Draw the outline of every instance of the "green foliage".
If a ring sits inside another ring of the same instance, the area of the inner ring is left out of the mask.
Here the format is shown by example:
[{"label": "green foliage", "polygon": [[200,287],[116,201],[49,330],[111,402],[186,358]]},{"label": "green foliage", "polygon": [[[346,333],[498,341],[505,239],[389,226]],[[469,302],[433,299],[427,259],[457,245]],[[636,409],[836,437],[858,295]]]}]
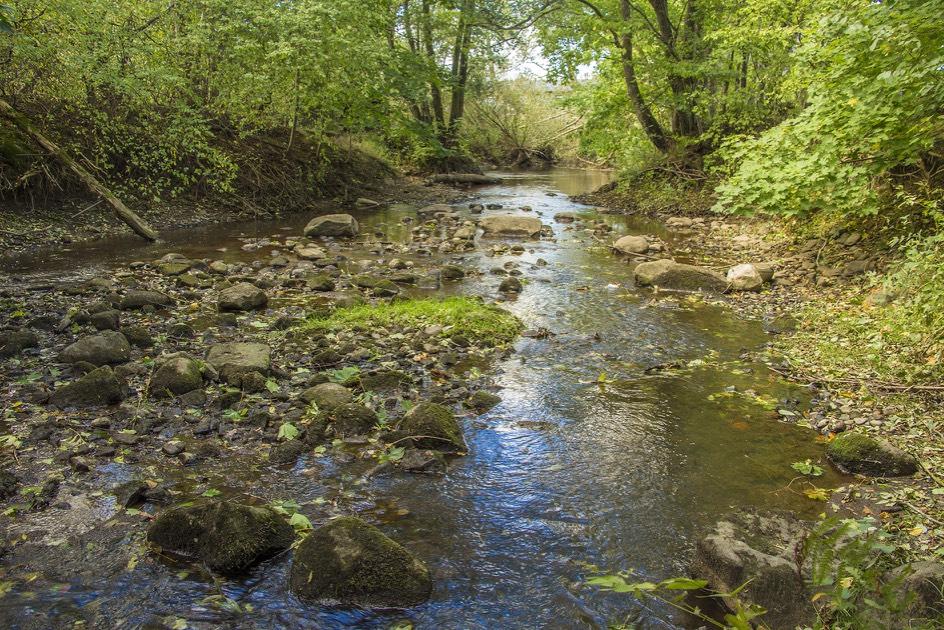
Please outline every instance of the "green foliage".
[{"label": "green foliage", "polygon": [[284,422],[279,428],[277,437],[278,439],[287,441],[296,439],[300,434],[300,430],[293,424],[289,422]]},{"label": "green foliage", "polygon": [[686,601],[688,592],[700,592],[707,586],[708,582],[704,580],[677,577],[667,579],[657,583],[646,581],[630,581],[634,574],[624,572],[616,574],[600,575],[587,579],[585,583],[608,591],[631,594],[638,599],[652,598],[697,618],[701,621],[718,628],[741,630],[751,630],[756,622],[752,621],[764,615],[766,611],[761,606],[741,604],[737,596],[746,584],[741,586],[733,592],[724,594],[716,593],[707,596],[712,597],[723,597],[735,602],[734,611],[724,615],[723,623],[707,615],[697,606]]},{"label": "green foliage", "polygon": [[804,475],[814,477],[821,476],[824,471],[820,466],[813,464],[811,460],[807,459],[807,460],[791,463],[791,468]]},{"label": "green foliage", "polygon": [[895,547],[891,544],[889,534],[878,527],[873,518],[855,519],[828,518],[820,521],[808,537],[803,548],[803,554],[809,564],[811,572],[810,585],[815,593],[812,600],[819,606],[820,627],[837,629],[870,627],[878,619],[888,619],[887,615],[904,612],[910,602],[901,592],[901,579],[888,579],[889,571],[898,564],[895,559]]},{"label": "green foliage", "polygon": [[724,162],[733,176],[719,187],[719,210],[804,215],[821,210],[855,216],[878,214],[888,189],[888,177],[893,170],[923,168],[923,161],[944,137],[944,85],[939,74],[944,62],[944,28],[938,3],[915,0],[877,3],[861,0],[840,11],[830,12],[804,33],[805,44],[798,50],[791,86],[806,93],[808,102],[802,111],[756,138],[732,141],[724,152]]},{"label": "green foliage", "polygon": [[521,330],[521,323],[511,314],[497,307],[487,305],[478,299],[467,297],[451,297],[443,299],[420,299],[373,305],[355,306],[336,310],[326,317],[314,316],[305,325],[312,330],[327,332],[350,331],[372,331],[379,327],[414,331],[435,325],[443,326],[443,336],[448,339],[460,336],[484,346],[504,345],[514,340]]}]

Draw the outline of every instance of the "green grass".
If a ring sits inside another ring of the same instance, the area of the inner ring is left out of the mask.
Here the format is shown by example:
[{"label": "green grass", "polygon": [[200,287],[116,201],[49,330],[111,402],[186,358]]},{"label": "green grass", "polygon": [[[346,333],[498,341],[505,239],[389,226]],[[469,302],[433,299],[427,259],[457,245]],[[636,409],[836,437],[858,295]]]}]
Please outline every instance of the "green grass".
[{"label": "green grass", "polygon": [[522,330],[521,322],[512,314],[495,306],[490,306],[478,299],[466,297],[450,297],[443,299],[417,299],[377,305],[363,305],[339,309],[326,316],[315,315],[308,320],[305,327],[310,330],[323,332],[362,331],[383,327],[395,332],[410,332],[436,325],[443,326],[442,336],[447,338],[466,337],[470,342],[484,346],[497,346],[512,342]]}]

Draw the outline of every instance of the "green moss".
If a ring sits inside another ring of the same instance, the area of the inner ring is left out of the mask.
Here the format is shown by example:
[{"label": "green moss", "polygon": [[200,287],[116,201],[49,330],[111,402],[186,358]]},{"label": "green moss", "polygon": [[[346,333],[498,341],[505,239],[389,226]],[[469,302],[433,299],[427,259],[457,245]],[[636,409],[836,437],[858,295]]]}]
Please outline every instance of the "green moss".
[{"label": "green moss", "polygon": [[290,573],[289,582],[291,590],[304,599],[335,600],[345,604],[356,604],[380,606],[409,606],[426,600],[432,588],[428,569],[400,545],[372,526],[355,517],[342,517],[331,522],[312,533],[297,549]]},{"label": "green moss", "polygon": [[436,325],[443,327],[443,336],[450,339],[464,337],[486,346],[504,345],[514,340],[522,329],[521,323],[515,316],[500,308],[487,305],[480,300],[467,297],[452,297],[444,299],[424,299],[399,301],[391,304],[365,305],[338,309],[328,316],[312,316],[306,324],[307,330],[328,332],[349,331],[369,331],[381,326],[399,331],[413,331]]},{"label": "green moss", "polygon": [[457,449],[461,450],[465,448],[461,430],[451,410],[444,406],[436,403],[425,402],[417,405],[406,414],[400,424],[400,432],[407,436],[427,436],[420,439],[413,439],[414,443],[420,448],[443,450]]},{"label": "green moss", "polygon": [[849,472],[874,476],[897,476],[913,474],[917,469],[916,462],[911,456],[883,440],[878,440],[859,432],[847,432],[839,435],[827,445],[827,455],[835,463]]},{"label": "green moss", "polygon": [[194,506],[182,506],[163,511],[155,520],[148,531],[148,540],[167,551],[198,558],[212,570],[224,574],[238,573],[260,560],[290,545],[294,539],[294,531],[283,519],[269,509],[241,505],[224,501]]}]

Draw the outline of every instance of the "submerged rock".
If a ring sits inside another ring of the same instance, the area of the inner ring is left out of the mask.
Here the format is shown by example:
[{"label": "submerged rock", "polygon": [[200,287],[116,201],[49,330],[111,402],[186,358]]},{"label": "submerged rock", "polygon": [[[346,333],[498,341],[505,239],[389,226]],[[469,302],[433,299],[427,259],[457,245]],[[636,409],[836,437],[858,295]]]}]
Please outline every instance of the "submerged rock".
[{"label": "submerged rock", "polygon": [[353,283],[358,287],[371,290],[375,295],[383,297],[390,297],[398,294],[400,290],[398,286],[390,280],[366,274],[353,277]]},{"label": "submerged rock", "polygon": [[49,403],[59,407],[73,407],[108,405],[122,401],[126,396],[124,385],[109,366],[103,366],[88,373],[73,382],[62,386],[50,395]]},{"label": "submerged rock", "polygon": [[252,507],[225,501],[219,501],[201,505],[171,508],[160,513],[149,528],[147,537],[150,542],[159,546],[164,550],[198,559],[211,570],[223,574],[235,574],[291,545],[294,540],[294,530],[278,514],[267,508]]},{"label": "submerged rock", "polygon": [[250,373],[268,374],[271,366],[271,352],[270,347],[262,343],[242,342],[215,344],[208,350],[207,361],[218,373],[223,380],[232,384],[241,384],[243,376]]},{"label": "submerged rock", "polygon": [[520,280],[516,277],[511,276],[505,279],[499,284],[499,292],[504,293],[519,293],[523,290],[523,286]]},{"label": "submerged rock", "polygon": [[374,527],[355,517],[342,517],[330,522],[309,535],[296,550],[289,576],[289,588],[299,597],[310,600],[321,600],[366,606],[391,607],[403,607],[415,605],[427,600],[433,588],[428,568],[400,545]]},{"label": "submerged rock", "polygon": [[731,289],[737,291],[760,291],[764,283],[763,277],[758,269],[752,264],[740,264],[732,267],[727,271],[726,279],[729,284]]},{"label": "submerged rock", "polygon": [[827,446],[826,453],[828,458],[841,469],[847,472],[878,477],[891,477],[912,475],[917,471],[917,461],[912,456],[882,439],[877,439],[858,432],[839,433]]},{"label": "submerged rock", "polygon": [[416,436],[411,441],[419,448],[452,451],[460,451],[466,448],[460,427],[452,411],[448,408],[437,403],[424,402],[418,404],[405,414],[400,424],[400,432],[407,436]]},{"label": "submerged rock", "polygon": [[541,220],[536,217],[529,216],[507,215],[493,215],[482,219],[479,224],[486,235],[493,234],[529,237],[534,237],[540,234],[543,227]]},{"label": "submerged rock", "polygon": [[268,298],[265,291],[247,282],[241,282],[220,292],[218,300],[218,310],[226,312],[233,312],[248,311],[264,307],[268,303]]},{"label": "submerged rock", "polygon": [[618,252],[629,255],[646,253],[650,247],[649,240],[642,236],[628,235],[622,237],[615,242],[613,246]]},{"label": "submerged rock", "polygon": [[317,217],[313,219],[305,226],[304,231],[305,236],[314,237],[322,236],[341,237],[351,237],[356,236],[359,230],[358,224],[354,217],[348,214],[330,214]]},{"label": "submerged rock", "polygon": [[692,265],[678,263],[669,259],[647,262],[637,265],[634,271],[635,283],[641,286],[656,286],[671,289],[695,291],[702,290],[717,292],[724,292],[727,287],[727,280],[718,273],[708,269]]},{"label": "submerged rock", "polygon": [[114,331],[104,331],[97,335],[84,337],[66,347],[59,356],[61,361],[72,364],[84,362],[97,366],[112,364],[118,364],[126,362],[131,359],[131,347],[126,337],[121,333]]},{"label": "submerged rock", "polygon": [[[797,561],[808,532],[805,524],[789,514],[762,514],[744,512],[733,514],[717,523],[709,534],[697,542],[692,568],[692,574],[709,582],[709,588],[720,593],[731,593],[750,582],[739,595],[743,601],[758,604],[767,609],[762,621],[771,628],[790,628],[811,626],[816,617],[810,601],[811,593],[797,567]],[[724,598],[728,605],[735,603]]]},{"label": "submerged rock", "polygon": [[475,410],[481,413],[487,411],[501,402],[502,399],[498,396],[484,390],[478,390],[472,394],[466,403],[466,406]]}]

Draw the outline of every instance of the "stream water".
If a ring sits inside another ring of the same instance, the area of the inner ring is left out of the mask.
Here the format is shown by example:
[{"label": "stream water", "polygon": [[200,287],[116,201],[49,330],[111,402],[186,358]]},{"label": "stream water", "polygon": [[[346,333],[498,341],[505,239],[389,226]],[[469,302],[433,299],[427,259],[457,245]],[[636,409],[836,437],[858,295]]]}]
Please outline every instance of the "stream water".
[{"label": "stream water", "polygon": [[[449,290],[493,297],[498,279],[486,272],[510,259],[520,263],[528,283],[519,298],[504,304],[532,329],[547,328],[550,338],[522,338],[514,355],[493,368],[503,402],[484,415],[464,419],[470,454],[453,461],[446,476],[388,475],[357,486],[353,472],[326,457],[291,467],[242,470],[227,461],[209,462],[202,471],[219,488],[266,496],[276,493],[302,503],[330,495],[347,497],[347,509],[363,513],[431,566],[435,588],[429,603],[406,611],[366,611],[313,606],[298,601],[285,588],[289,559],[283,556],[256,568],[246,580],[223,582],[224,594],[252,610],[231,618],[197,603],[218,588],[213,583],[151,561],[104,579],[92,569],[70,579],[60,591],[0,599],[0,611],[17,626],[28,627],[28,617],[59,623],[80,617],[83,607],[97,606],[103,619],[124,620],[134,628],[155,615],[176,615],[199,627],[295,628],[388,627],[407,619],[418,628],[592,628],[633,618],[644,627],[673,627],[690,623],[668,609],[582,586],[590,563],[608,571],[632,569],[649,581],[684,575],[698,532],[729,511],[758,507],[817,513],[821,506],[786,487],[795,475],[791,462],[823,459],[812,432],[778,420],[776,408],[803,409],[806,393],[739,356],[766,341],[760,323],[738,319],[722,304],[681,295],[658,295],[632,287],[630,267],[577,228],[554,222],[555,212],[591,212],[567,198],[605,183],[609,174],[560,169],[541,173],[506,174],[503,184],[478,189],[476,202],[503,204],[508,209],[528,205],[554,228],[556,239],[529,242],[524,256],[489,256],[485,247],[463,256],[463,264],[487,271]],[[165,243],[142,248],[138,242],[120,239],[7,260],[6,268],[30,277],[61,276],[91,264],[108,266],[176,251],[195,258],[247,258],[261,255],[242,251],[237,237],[297,233],[307,216],[296,220],[213,227],[165,235]],[[398,206],[360,216],[364,230],[391,240],[410,238],[400,219],[414,210]],[[604,214],[616,233],[655,233],[670,241],[673,236],[658,224]],[[96,472],[100,478],[127,479],[131,472],[117,465]],[[684,369],[645,373],[647,367],[670,361],[682,362]],[[836,486],[839,479],[828,469],[819,485]]]}]

